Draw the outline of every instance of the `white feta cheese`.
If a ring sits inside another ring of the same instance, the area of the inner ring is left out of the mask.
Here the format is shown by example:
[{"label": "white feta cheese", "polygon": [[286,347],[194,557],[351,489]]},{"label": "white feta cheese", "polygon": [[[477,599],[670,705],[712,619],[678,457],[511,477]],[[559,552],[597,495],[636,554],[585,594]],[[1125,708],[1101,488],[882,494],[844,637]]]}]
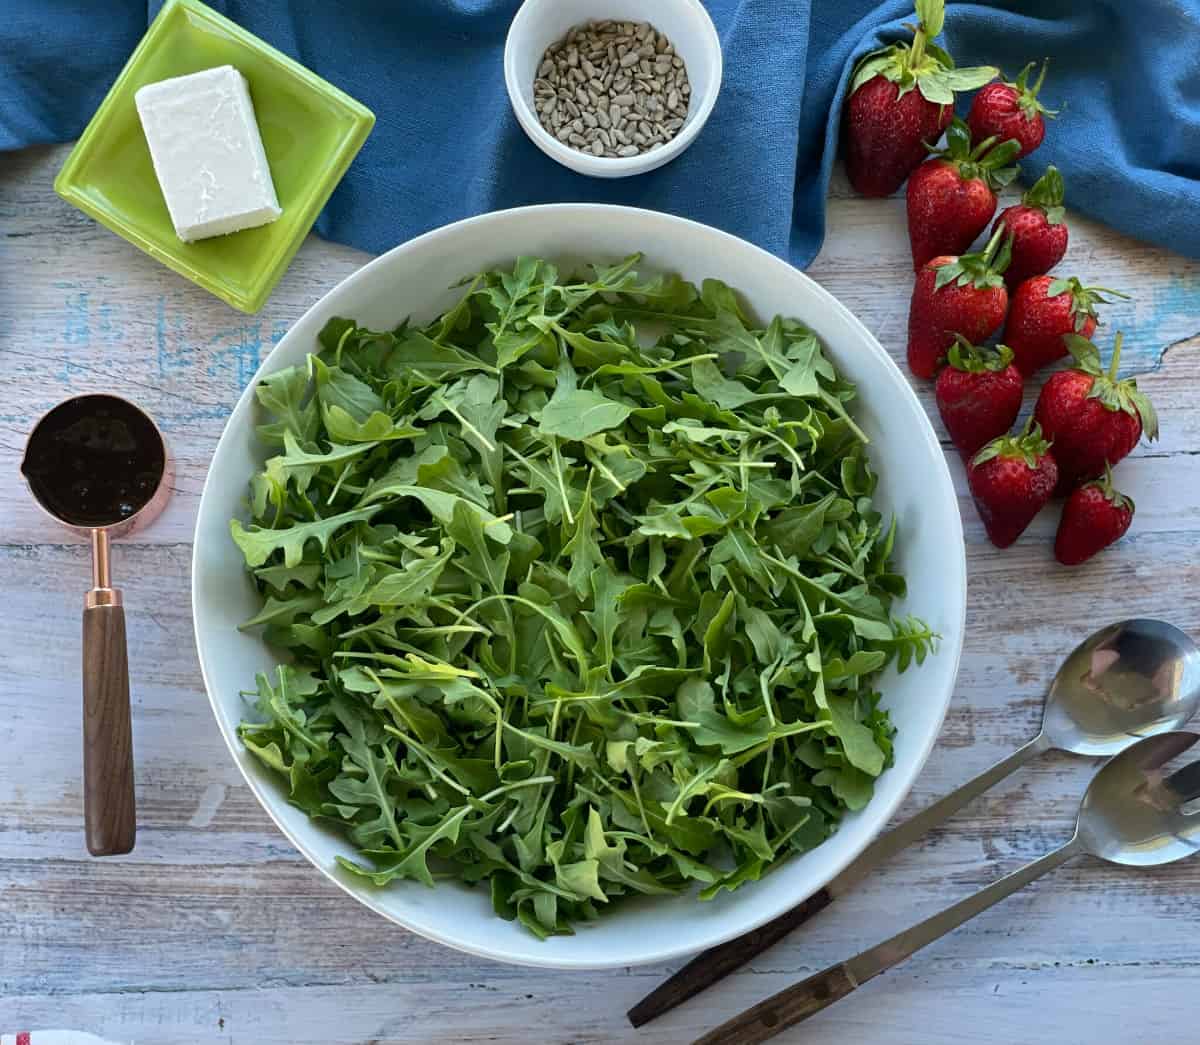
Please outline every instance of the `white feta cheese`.
[{"label": "white feta cheese", "polygon": [[281,214],[245,78],[233,66],[223,66],[146,85],[136,92],[135,101],[156,174],[177,235],[184,243],[267,224]]}]

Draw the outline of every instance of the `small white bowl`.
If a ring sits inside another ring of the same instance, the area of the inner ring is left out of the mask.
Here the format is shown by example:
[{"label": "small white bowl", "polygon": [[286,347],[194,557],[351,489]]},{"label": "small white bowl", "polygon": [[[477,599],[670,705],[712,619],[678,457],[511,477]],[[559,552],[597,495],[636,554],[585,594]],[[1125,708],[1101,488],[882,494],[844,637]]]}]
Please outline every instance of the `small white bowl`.
[{"label": "small white bowl", "polygon": [[[507,36],[504,57],[505,82],[514,112],[525,133],[544,153],[569,168],[583,174],[606,178],[626,177],[654,170],[680,155],[701,131],[715,104],[722,77],[722,53],[716,29],[700,0],[657,0],[650,6],[643,0],[525,0],[514,18]],[[631,157],[597,157],[560,142],[542,126],[534,108],[534,80],[547,48],[563,38],[571,28],[589,21],[647,21],[665,35],[685,62],[691,91],[687,118],[674,138],[657,148]]]}]

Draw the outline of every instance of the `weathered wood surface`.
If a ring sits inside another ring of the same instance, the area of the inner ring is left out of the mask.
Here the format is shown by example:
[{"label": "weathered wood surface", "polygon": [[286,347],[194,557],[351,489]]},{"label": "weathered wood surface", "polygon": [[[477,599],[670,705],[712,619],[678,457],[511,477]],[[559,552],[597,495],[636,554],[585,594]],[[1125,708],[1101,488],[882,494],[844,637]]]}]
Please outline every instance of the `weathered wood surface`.
[{"label": "weathered wood surface", "polygon": [[[391,926],[339,892],[291,849],[241,782],[209,713],[193,648],[188,587],[192,524],[207,463],[230,406],[270,347],[317,297],[364,261],[356,252],[310,239],[261,316],[240,316],[56,200],[50,183],[66,152],[55,148],[2,157],[0,174],[0,593],[4,606],[0,674],[0,1031],[61,1025],[138,1043],[684,1042],[772,992],[911,923],[1065,839],[1091,766],[1083,760],[1047,755],[868,881],[857,893],[721,985],[637,1034],[622,1013],[669,970],[665,967],[570,975],[503,966],[461,955]],[[1047,511],[1018,546],[1001,553],[989,546],[965,494],[961,465],[952,460],[966,523],[969,560],[969,628],[960,683],[941,739],[904,810],[913,811],[1029,738],[1037,728],[1042,694],[1061,655],[1098,622],[1130,614],[1161,615],[1200,635],[1200,557],[1200,340],[1200,265],[1073,218],[1069,271],[1136,295],[1108,313],[1127,333],[1127,356],[1162,415],[1163,437],[1120,468],[1120,483],[1139,505],[1133,531],[1119,546],[1077,571],[1056,568],[1049,552],[1056,517]],[[780,1041],[904,1045],[1194,1041],[1200,861],[1146,872],[1122,871],[1083,858],[1012,898]],[[38,413],[67,394],[125,388],[160,420],[178,458],[175,498],[156,525],[114,549],[114,575],[125,590],[133,682],[139,825],[138,848],[128,857],[96,862],[85,855],[81,813],[78,608],[88,578],[87,549],[40,516],[21,487],[16,466],[25,434]],[[901,200],[857,201],[835,186],[828,242],[810,273],[850,306],[898,358],[902,355],[910,282]]]}]

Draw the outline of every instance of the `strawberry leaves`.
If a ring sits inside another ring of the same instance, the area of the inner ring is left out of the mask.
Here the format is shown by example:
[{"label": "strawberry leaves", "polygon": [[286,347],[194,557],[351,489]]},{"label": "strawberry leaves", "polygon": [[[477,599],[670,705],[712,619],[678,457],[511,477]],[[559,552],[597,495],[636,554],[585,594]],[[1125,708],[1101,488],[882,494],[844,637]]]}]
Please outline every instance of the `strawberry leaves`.
[{"label": "strawberry leaves", "polygon": [[1135,503],[1131,498],[1117,490],[1114,484],[1111,466],[1106,461],[1104,475],[1085,484],[1082,488],[1093,488],[1099,491],[1108,503],[1117,509],[1126,510],[1131,513],[1135,511]]},{"label": "strawberry leaves", "polygon": [[955,166],[961,178],[967,180],[978,178],[986,182],[994,192],[1010,184],[1019,172],[1019,167],[1010,164],[1020,152],[1020,144],[1014,140],[999,142],[993,136],[973,145],[969,128],[965,122],[956,117],[951,123],[946,133],[946,147],[941,150],[931,150],[933,155],[942,157]]},{"label": "strawberry leaves", "polygon": [[1129,295],[1102,287],[1086,287],[1075,277],[1054,279],[1048,286],[1046,292],[1047,298],[1053,298],[1065,293],[1070,293],[1071,297],[1070,311],[1073,317],[1073,323],[1076,333],[1084,329],[1089,318],[1099,321],[1095,306],[1099,304],[1108,304],[1112,302],[1104,294],[1127,300]]},{"label": "strawberry leaves", "polygon": [[974,345],[961,335],[956,335],[956,342],[949,350],[947,360],[949,365],[956,369],[971,373],[998,372],[1005,370],[1012,362],[1013,358],[1012,349],[1000,343],[992,348]]},{"label": "strawberry leaves", "polygon": [[1093,342],[1076,334],[1063,335],[1078,370],[1093,377],[1093,384],[1086,397],[1097,400],[1109,411],[1119,411],[1140,417],[1144,434],[1151,440],[1157,439],[1159,429],[1157,413],[1148,397],[1137,388],[1136,378],[1117,379],[1117,375],[1124,333],[1117,332],[1109,368],[1106,372],[1102,367],[1099,349]]},{"label": "strawberry leaves", "polygon": [[944,21],[944,0],[915,0],[914,7],[920,23],[919,30],[931,39],[937,36],[942,32]]},{"label": "strawberry leaves", "polygon": [[1022,201],[1025,205],[1038,208],[1044,213],[1048,224],[1053,225],[1061,225],[1065,217],[1064,199],[1065,189],[1061,174],[1054,165],[1049,165],[1044,173],[1022,196]]},{"label": "strawberry leaves", "polygon": [[961,286],[973,285],[977,290],[1004,286],[1003,274],[1011,260],[1011,235],[1003,237],[1006,229],[1001,225],[997,225],[983,252],[962,255],[938,266],[936,270],[934,289],[939,290],[952,282]]},{"label": "strawberry leaves", "polygon": [[1021,459],[1031,470],[1037,467],[1051,445],[1044,437],[1040,426],[1030,418],[1022,430],[1015,436],[1010,435],[999,437],[988,444],[971,459],[971,466],[976,467],[997,458]]},{"label": "strawberry leaves", "polygon": [[1040,115],[1052,118],[1058,115],[1058,110],[1047,109],[1039,100],[1038,96],[1048,71],[1049,60],[1047,58],[1043,63],[1036,82],[1030,88],[1028,81],[1036,62],[1029,62],[1018,75],[1013,85],[1018,95],[1018,105],[1026,118],[1031,120]]},{"label": "strawberry leaves", "polygon": [[944,0],[915,0],[915,8],[919,21],[918,26],[908,26],[914,34],[912,43],[899,42],[866,56],[857,66],[850,85],[851,93],[876,76],[882,76],[898,85],[901,96],[916,88],[926,100],[939,105],[953,106],[955,92],[977,89],[997,77],[1000,70],[991,66],[956,68],[952,56],[931,41],[942,32],[944,20]]}]

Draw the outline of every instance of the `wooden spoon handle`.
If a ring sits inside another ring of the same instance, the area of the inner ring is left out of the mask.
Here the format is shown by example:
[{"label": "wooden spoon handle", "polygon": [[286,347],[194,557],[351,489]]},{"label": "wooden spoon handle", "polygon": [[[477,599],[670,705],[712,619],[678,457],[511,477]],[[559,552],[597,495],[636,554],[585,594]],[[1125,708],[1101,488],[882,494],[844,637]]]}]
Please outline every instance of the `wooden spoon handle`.
[{"label": "wooden spoon handle", "polygon": [[833,898],[828,889],[821,889],[811,897],[759,928],[704,952],[689,962],[629,1010],[627,1016],[633,1027],[639,1027],[663,1014],[716,983],[779,941],[831,903]]},{"label": "wooden spoon handle", "polygon": [[813,975],[800,983],[782,991],[747,1010],[696,1040],[693,1045],[758,1045],[779,1033],[784,1029],[804,1020],[851,993],[858,985],[845,963],[840,963]]},{"label": "wooden spoon handle", "polygon": [[84,790],[87,850],[94,856],[119,855],[133,850],[136,832],[134,778],[125,621],[118,591],[102,589],[110,598],[104,604],[93,604],[99,591],[91,592],[83,613],[82,658],[83,682]]}]

